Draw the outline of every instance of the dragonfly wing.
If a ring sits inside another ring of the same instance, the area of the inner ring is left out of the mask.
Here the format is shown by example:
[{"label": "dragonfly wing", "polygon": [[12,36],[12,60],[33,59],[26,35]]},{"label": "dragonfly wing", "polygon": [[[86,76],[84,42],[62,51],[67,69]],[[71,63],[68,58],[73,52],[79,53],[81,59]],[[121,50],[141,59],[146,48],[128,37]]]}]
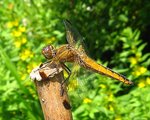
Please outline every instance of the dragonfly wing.
[{"label": "dragonfly wing", "polygon": [[71,23],[70,21],[66,20],[63,21],[65,26],[66,31],[66,35],[67,41],[71,46],[77,49],[78,49],[78,50],[83,52],[85,50],[85,46],[83,40],[83,38],[78,31]]},{"label": "dragonfly wing", "polygon": [[[73,102],[75,100],[73,99],[77,100],[74,98],[79,98],[77,99],[81,102],[83,102],[83,99],[88,97],[89,93],[89,91],[92,91],[93,87],[94,80],[96,76],[96,74],[91,74],[93,72],[89,71],[85,71],[85,69],[81,67],[76,63],[75,63],[74,67],[73,67],[71,76],[69,81],[68,88],[68,92],[71,97],[70,97]],[[90,74],[90,77],[89,75]]]}]

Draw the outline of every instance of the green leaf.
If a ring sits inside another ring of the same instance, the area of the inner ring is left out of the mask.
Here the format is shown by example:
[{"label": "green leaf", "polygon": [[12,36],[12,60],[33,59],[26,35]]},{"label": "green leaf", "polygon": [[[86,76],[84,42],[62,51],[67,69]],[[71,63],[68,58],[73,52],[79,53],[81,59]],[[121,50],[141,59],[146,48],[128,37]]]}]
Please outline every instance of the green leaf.
[{"label": "green leaf", "polygon": [[144,54],[140,59],[141,62],[146,60],[146,59],[150,57],[150,53],[146,53],[148,54]]},{"label": "green leaf", "polygon": [[119,20],[123,22],[127,22],[128,21],[128,17],[126,15],[122,14],[120,14],[118,18],[119,18]]},{"label": "green leaf", "polygon": [[147,44],[148,43],[144,43],[138,47],[138,51],[140,52],[144,49]]}]

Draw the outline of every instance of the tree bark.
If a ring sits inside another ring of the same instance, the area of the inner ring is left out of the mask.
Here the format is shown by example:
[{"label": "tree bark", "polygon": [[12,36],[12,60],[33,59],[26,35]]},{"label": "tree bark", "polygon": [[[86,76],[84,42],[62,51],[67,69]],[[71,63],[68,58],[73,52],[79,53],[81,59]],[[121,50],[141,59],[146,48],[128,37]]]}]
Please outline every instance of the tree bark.
[{"label": "tree bark", "polygon": [[[61,96],[61,89],[60,82],[64,80],[62,72],[56,75],[52,78],[48,80],[42,81],[35,81],[39,98],[42,108],[44,115],[45,120],[72,120],[71,107],[69,103],[69,101],[67,93],[68,92],[64,92],[63,96]],[[66,87],[64,85],[64,91],[66,91]]]}]

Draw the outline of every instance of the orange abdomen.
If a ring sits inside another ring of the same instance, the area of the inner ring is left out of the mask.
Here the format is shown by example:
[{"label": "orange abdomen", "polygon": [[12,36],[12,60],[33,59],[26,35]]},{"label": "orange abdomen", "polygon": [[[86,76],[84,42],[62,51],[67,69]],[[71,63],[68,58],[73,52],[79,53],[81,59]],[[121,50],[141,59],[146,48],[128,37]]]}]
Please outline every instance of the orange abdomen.
[{"label": "orange abdomen", "polygon": [[125,83],[128,84],[133,84],[133,82],[129,80],[122,75],[113,71],[112,70],[97,63],[93,60],[90,58],[86,56],[87,57],[82,57],[81,55],[80,59],[81,59],[79,62],[80,65],[83,66],[83,67],[98,73],[101,74],[105,75],[120,81]]}]

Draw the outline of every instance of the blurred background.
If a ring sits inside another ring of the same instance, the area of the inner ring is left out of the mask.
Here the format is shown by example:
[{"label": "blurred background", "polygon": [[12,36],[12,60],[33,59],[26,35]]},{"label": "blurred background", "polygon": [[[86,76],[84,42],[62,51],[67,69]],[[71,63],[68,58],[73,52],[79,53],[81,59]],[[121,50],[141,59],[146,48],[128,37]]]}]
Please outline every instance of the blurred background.
[{"label": "blurred background", "polygon": [[41,48],[50,43],[56,47],[67,43],[65,37],[65,29],[63,23],[63,19],[69,19],[78,30],[84,38],[84,42],[88,48],[89,56],[98,62],[124,75],[136,84],[133,86],[129,86],[107,77],[93,73],[88,74],[87,70],[83,69],[84,75],[78,75],[78,79],[82,79],[84,84],[84,97],[80,97],[78,86],[74,80],[70,83],[71,89],[69,89],[73,115],[75,120],[132,120],[143,119],[145,120],[150,119],[150,70],[150,1],[134,0],[131,1],[121,0],[116,1],[112,0],[107,1],[105,0],[88,0],[84,1],[76,0],[21,0],[23,1],[15,0],[0,0],[0,65],[1,63],[0,72],[0,120],[39,120],[44,119],[34,84],[30,81],[29,74],[34,67],[45,61],[45,60],[41,53]]}]

